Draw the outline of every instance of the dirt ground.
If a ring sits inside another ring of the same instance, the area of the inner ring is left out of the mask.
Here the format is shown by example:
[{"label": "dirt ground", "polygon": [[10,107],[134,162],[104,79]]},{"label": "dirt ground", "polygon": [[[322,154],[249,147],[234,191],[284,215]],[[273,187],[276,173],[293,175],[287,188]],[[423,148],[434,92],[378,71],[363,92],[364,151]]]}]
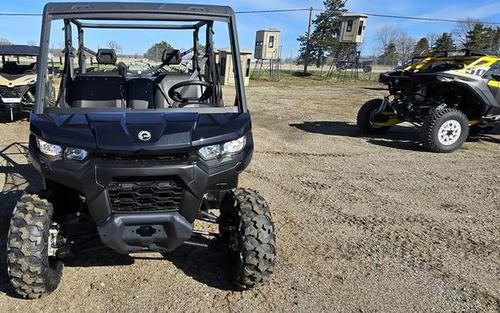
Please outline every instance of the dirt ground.
[{"label": "dirt ground", "polygon": [[15,298],[8,284],[4,262],[6,230],[12,208],[24,189],[36,190],[40,188],[40,180],[27,163],[23,154],[28,132],[28,121],[0,124],[0,210],[0,312],[24,311],[39,312],[69,311],[102,312],[269,312],[273,311],[320,312],[500,312],[500,131],[497,127],[493,134],[471,140],[460,150],[452,154],[434,154],[423,151],[415,141],[418,133],[412,128],[399,125],[381,138],[360,137],[354,122],[357,110],[364,101],[384,94],[379,85],[305,82],[253,83],[247,93],[253,115],[253,127],[256,149],[252,163],[242,176],[241,185],[259,190],[270,203],[277,233],[277,265],[271,284],[257,291],[233,292],[226,274],[227,265],[217,252],[200,249],[182,248],[164,258],[159,254],[142,254],[118,257],[108,253],[89,255],[66,265],[61,285],[54,293],[39,300],[29,301]]}]

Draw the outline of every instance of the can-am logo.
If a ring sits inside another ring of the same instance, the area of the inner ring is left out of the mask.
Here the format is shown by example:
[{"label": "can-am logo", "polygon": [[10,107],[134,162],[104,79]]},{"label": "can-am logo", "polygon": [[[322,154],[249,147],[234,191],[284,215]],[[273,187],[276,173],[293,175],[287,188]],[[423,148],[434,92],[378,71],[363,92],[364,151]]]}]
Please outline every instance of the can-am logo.
[{"label": "can-am logo", "polygon": [[140,131],[138,134],[138,138],[142,141],[149,141],[151,138],[152,137],[150,132],[148,131]]}]

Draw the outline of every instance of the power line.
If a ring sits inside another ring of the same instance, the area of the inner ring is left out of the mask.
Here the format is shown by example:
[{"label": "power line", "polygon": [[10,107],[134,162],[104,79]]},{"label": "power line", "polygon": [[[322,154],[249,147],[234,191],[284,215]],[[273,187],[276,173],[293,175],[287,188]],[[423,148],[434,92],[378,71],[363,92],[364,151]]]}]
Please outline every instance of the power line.
[{"label": "power line", "polygon": [[[422,21],[441,22],[458,23],[470,23],[471,21],[456,19],[435,18],[429,17],[404,16],[402,15],[393,15],[374,13],[363,13],[369,16],[386,18],[399,19],[413,20]],[[235,14],[256,14],[277,13],[300,12],[305,12],[311,10],[308,8],[296,8],[294,9],[285,9],[263,10],[236,11]],[[39,13],[22,13],[4,12],[0,12],[0,16],[23,16],[32,17],[36,16],[38,17],[43,15]],[[473,20],[472,23],[477,23],[493,25],[500,25],[500,22],[491,22],[485,21]],[[317,12],[321,12],[325,10],[319,9],[312,9]]]},{"label": "power line", "polygon": [[[369,16],[389,18],[402,19],[415,20],[426,21],[443,22],[464,23],[468,23],[471,21],[456,19],[446,19],[442,18],[422,17],[404,16],[396,15],[391,15],[375,13],[362,13]],[[304,8],[302,9],[293,9],[271,10],[263,10],[241,11],[236,11],[235,14],[248,14],[269,13],[295,12],[301,12],[299,11],[305,12],[311,10],[308,8]],[[500,25],[500,22],[495,22],[479,21],[473,20],[474,23],[490,24],[495,25]],[[323,12],[323,9],[313,9],[313,11],[319,12]],[[344,13],[342,10],[340,13]]]},{"label": "power line", "polygon": [[0,16],[42,16],[42,14],[38,13],[16,13],[4,12],[0,12]]},{"label": "power line", "polygon": [[402,16],[394,15],[390,15],[371,13],[365,13],[369,16],[380,17],[388,18],[403,19],[413,20],[426,21],[444,22],[463,23],[471,23],[469,22],[485,24],[500,25],[500,22],[496,22],[478,21],[474,20],[468,21],[469,20],[447,19],[440,18],[422,17]]}]

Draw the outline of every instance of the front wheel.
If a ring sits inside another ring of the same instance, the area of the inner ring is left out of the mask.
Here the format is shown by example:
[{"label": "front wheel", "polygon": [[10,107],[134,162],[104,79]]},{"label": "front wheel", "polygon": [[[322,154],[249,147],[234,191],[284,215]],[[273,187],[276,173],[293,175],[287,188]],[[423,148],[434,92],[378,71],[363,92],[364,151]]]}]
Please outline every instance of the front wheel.
[{"label": "front wheel", "polygon": [[447,108],[431,113],[425,122],[422,128],[423,136],[423,144],[426,149],[433,152],[443,153],[452,152],[461,147],[466,140],[469,132],[468,119],[461,111],[455,109]]},{"label": "front wheel", "polygon": [[374,118],[377,112],[380,108],[384,100],[382,99],[372,99],[364,104],[360,109],[357,115],[357,125],[359,129],[363,134],[372,135],[382,134],[386,132],[391,126],[376,126],[373,124]]},{"label": "front wheel", "polygon": [[266,202],[262,196],[254,190],[246,189],[237,189],[227,197],[225,203],[221,209],[220,226],[221,235],[227,239],[228,248],[233,264],[233,279],[236,285],[242,289],[248,289],[258,287],[267,283],[270,279],[274,269],[275,261],[275,235],[270,210]]},{"label": "front wheel", "polygon": [[59,284],[61,278],[63,263],[54,257],[49,256],[51,241],[54,237],[54,231],[52,227],[53,206],[48,200],[43,199],[36,195],[25,194],[17,204],[12,216],[8,235],[7,252],[7,257],[8,273],[10,282],[17,294],[25,298],[39,298],[44,294],[49,293],[55,290]]}]

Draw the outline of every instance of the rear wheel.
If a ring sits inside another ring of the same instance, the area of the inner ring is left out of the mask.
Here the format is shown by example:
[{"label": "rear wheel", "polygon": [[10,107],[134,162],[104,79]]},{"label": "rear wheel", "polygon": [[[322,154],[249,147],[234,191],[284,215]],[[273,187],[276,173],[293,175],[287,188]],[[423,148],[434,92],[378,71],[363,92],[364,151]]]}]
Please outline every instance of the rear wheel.
[{"label": "rear wheel", "polygon": [[442,153],[451,152],[461,147],[467,138],[469,133],[468,118],[460,111],[455,109],[447,108],[431,113],[425,122],[422,129],[423,133],[423,145],[429,151]]},{"label": "rear wheel", "polygon": [[12,216],[9,230],[7,248],[7,257],[8,273],[11,284],[18,295],[27,298],[39,298],[44,294],[49,293],[55,290],[59,284],[62,273],[63,263],[52,256],[49,257],[49,246],[55,237],[52,220],[53,212],[52,204],[48,200],[43,199],[36,195],[25,194],[17,204]]},{"label": "rear wheel", "polygon": [[243,289],[248,289],[258,287],[267,283],[270,279],[274,269],[275,261],[275,236],[274,229],[269,208],[266,202],[262,196],[254,190],[246,189],[236,189],[232,195],[228,196],[221,209],[220,226],[221,235],[225,238],[228,246],[231,259],[234,263],[233,272],[233,279],[236,285]]},{"label": "rear wheel", "polygon": [[373,125],[373,121],[376,113],[379,109],[382,104],[384,100],[382,99],[372,99],[363,105],[358,112],[357,117],[357,125],[360,130],[363,134],[371,135],[375,135],[385,133],[391,126],[383,126],[381,127]]}]

